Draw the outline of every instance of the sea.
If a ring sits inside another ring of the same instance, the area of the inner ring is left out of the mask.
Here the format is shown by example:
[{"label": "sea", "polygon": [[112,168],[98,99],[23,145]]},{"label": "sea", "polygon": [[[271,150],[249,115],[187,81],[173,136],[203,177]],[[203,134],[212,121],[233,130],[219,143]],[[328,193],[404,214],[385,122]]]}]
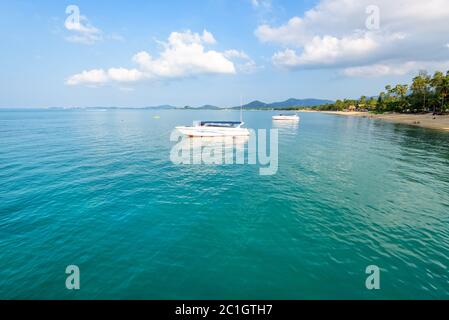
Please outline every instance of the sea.
[{"label": "sea", "polygon": [[[176,125],[189,125],[196,120],[239,120],[239,111],[201,110],[62,109],[37,110],[1,109],[0,114],[0,299],[449,299],[449,133],[358,117],[349,117],[310,112],[300,113],[301,122],[272,122],[273,111],[244,111],[245,127],[277,132],[277,172],[261,176],[260,164],[180,164],[172,161],[171,152],[177,142],[170,139]],[[76,266],[80,289],[68,286],[68,266]]]}]

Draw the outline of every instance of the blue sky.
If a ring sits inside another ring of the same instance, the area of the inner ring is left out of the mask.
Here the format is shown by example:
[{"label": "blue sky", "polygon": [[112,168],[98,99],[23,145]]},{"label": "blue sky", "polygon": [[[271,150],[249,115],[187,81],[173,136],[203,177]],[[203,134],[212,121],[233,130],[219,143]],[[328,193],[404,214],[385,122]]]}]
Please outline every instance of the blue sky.
[{"label": "blue sky", "polygon": [[[1,52],[0,107],[143,106],[170,104],[178,106],[212,104],[221,106],[238,105],[241,96],[247,101],[258,99],[268,102],[282,100],[292,97],[333,99],[377,94],[387,83],[406,83],[420,69],[435,70],[449,68],[449,39],[448,35],[449,5],[448,0],[410,0],[405,2],[380,0],[364,1],[340,0],[298,1],[252,0],[155,1],[17,1],[1,1],[0,8],[2,48]],[[374,4],[377,9],[379,25],[367,25],[367,19],[377,13],[367,7]],[[73,20],[73,11],[67,14],[66,9],[70,4],[79,7],[80,20]]]}]

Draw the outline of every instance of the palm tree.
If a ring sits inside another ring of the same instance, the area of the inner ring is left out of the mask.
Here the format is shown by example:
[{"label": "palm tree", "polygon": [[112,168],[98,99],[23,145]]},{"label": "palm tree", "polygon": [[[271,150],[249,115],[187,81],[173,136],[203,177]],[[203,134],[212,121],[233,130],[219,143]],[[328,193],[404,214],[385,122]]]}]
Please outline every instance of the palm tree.
[{"label": "palm tree", "polygon": [[390,85],[386,85],[385,87],[386,93],[386,97],[389,98],[392,93],[392,86]]},{"label": "palm tree", "polygon": [[371,97],[367,102],[367,109],[370,111],[372,111],[376,109],[377,104],[377,100],[373,97]]},{"label": "palm tree", "polygon": [[449,93],[449,71],[447,71],[446,74],[447,75],[443,77],[441,85],[442,87],[441,93],[442,97],[441,112],[444,112],[445,100],[445,99]]},{"label": "palm tree", "polygon": [[379,95],[377,102],[376,109],[377,112],[383,112],[385,109],[385,99],[386,95],[385,92],[381,92]]},{"label": "palm tree", "polygon": [[397,96],[395,97],[399,98],[399,102],[400,110],[403,112],[407,104],[406,97],[406,96],[408,89],[408,85],[402,85],[398,84],[392,89],[390,90]]},{"label": "palm tree", "polygon": [[366,108],[367,100],[366,96],[362,95],[364,96],[361,96],[357,104],[358,106],[358,108]]},{"label": "palm tree", "polygon": [[419,75],[414,78],[413,77],[413,82],[411,86],[411,89],[414,95],[423,97],[423,104],[422,108],[424,112],[426,109],[426,98],[428,94],[430,81],[430,77],[428,75],[426,71],[420,71]]},{"label": "palm tree", "polygon": [[[433,77],[430,82],[432,87],[433,87],[434,95],[437,102],[441,100],[441,109],[443,108],[444,98],[445,95],[444,92],[445,77],[443,73],[439,71],[436,71]],[[436,105],[434,102],[434,106],[433,113],[437,112],[436,111]]]}]

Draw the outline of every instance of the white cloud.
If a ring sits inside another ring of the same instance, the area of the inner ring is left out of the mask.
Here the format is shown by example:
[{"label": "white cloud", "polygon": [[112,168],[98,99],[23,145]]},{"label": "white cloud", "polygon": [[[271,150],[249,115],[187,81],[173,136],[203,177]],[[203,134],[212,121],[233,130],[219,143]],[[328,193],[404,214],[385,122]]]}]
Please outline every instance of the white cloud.
[{"label": "white cloud", "polygon": [[68,36],[67,35],[66,40],[70,42],[85,44],[93,44],[103,39],[102,32],[101,30],[91,25],[86,16],[80,16],[80,20],[76,22],[72,19],[67,19],[65,22],[65,28],[72,34]]},{"label": "white cloud", "polygon": [[125,41],[125,38],[120,34],[116,33],[112,33],[106,36],[107,39],[121,42]]},{"label": "white cloud", "polygon": [[304,46],[302,53],[298,55],[294,50],[288,49],[275,53],[273,60],[274,64],[279,66],[292,67],[300,65],[331,65],[340,62],[355,61],[353,60],[363,58],[379,48],[379,45],[374,38],[366,35],[359,36],[345,37],[340,39],[335,37],[329,36],[320,37],[316,36]]},{"label": "white cloud", "polygon": [[271,21],[275,15],[274,12],[279,11],[281,11],[280,7],[276,6],[273,6],[273,4],[272,0],[249,0],[247,1],[251,3],[253,10],[253,11],[258,21]]},{"label": "white cloud", "polygon": [[407,74],[421,70],[428,70],[429,72],[433,72],[437,70],[449,70],[449,61],[409,61],[407,62],[390,62],[381,64],[377,64],[354,67],[351,67],[343,69],[342,73],[347,76],[354,77],[372,77],[389,76],[394,75],[399,76]]},{"label": "white cloud", "polygon": [[262,8],[260,7],[267,8],[271,8],[271,0],[251,0],[251,3],[254,8]]},{"label": "white cloud", "polygon": [[261,42],[270,42],[285,45],[303,45],[305,41],[305,35],[306,31],[304,27],[304,23],[302,18],[297,17],[293,17],[284,25],[277,27],[270,27],[269,25],[265,24],[258,27],[255,32],[256,35]]},{"label": "white cloud", "polygon": [[67,79],[66,84],[71,85],[87,84],[88,85],[101,85],[111,81],[121,82],[125,83],[138,81],[144,78],[144,74],[140,71],[136,69],[115,68],[111,68],[107,70],[99,69],[95,69],[87,71],[84,71],[78,74],[72,76]]},{"label": "white cloud", "polygon": [[230,58],[234,58],[249,59],[249,57],[245,52],[236,50],[234,49],[229,49],[231,50],[226,50],[224,53],[225,57]]},{"label": "white cloud", "polygon": [[237,65],[238,70],[244,73],[253,73],[260,69],[263,69],[263,66],[258,66],[254,60],[251,59]]},{"label": "white cloud", "polygon": [[211,33],[206,30],[204,30],[201,39],[205,42],[203,43],[211,44],[215,44],[216,42],[215,38],[214,37]]},{"label": "white cloud", "polygon": [[108,81],[108,77],[107,72],[101,69],[92,69],[94,70],[84,71],[78,74],[71,76],[68,80],[67,78],[66,84],[71,85],[77,85],[82,83],[90,85],[97,85],[106,83]]},{"label": "white cloud", "polygon": [[107,73],[108,74],[108,78],[112,81],[123,82],[133,82],[138,81],[144,78],[144,74],[140,71],[136,69],[116,68],[110,68]]},{"label": "white cloud", "polygon": [[109,82],[133,82],[150,79],[167,79],[180,78],[198,75],[209,74],[236,74],[236,68],[234,64],[227,56],[226,52],[220,52],[213,50],[207,50],[204,45],[216,43],[216,41],[212,34],[204,29],[203,34],[193,33],[189,30],[184,32],[172,32],[166,42],[162,42],[163,49],[157,58],[152,57],[149,52],[143,51],[138,53],[133,57],[133,61],[138,67],[133,69],[122,68],[111,68],[107,70],[99,69],[89,70],[73,75],[66,80],[67,85],[94,84],[103,84]]},{"label": "white cloud", "polygon": [[[287,68],[298,68],[302,67],[313,68],[325,67],[348,68],[357,68],[364,67],[375,69],[380,73],[394,72],[381,67],[386,61],[395,59],[396,63],[413,65],[412,61],[445,61],[448,57],[441,49],[441,43],[446,43],[449,17],[449,5],[447,0],[409,0],[405,2],[401,1],[377,0],[321,0],[315,7],[308,11],[301,17],[293,17],[284,24],[277,26],[262,24],[255,30],[255,34],[261,42],[277,45],[283,48],[274,53],[272,60],[275,65]],[[366,10],[369,5],[374,5],[379,8],[380,28],[376,30],[369,29],[364,25],[368,17]]]},{"label": "white cloud", "polygon": [[404,63],[400,64],[396,63],[392,64],[378,64],[356,67],[351,67],[343,69],[343,74],[354,77],[374,77],[392,75],[403,75],[415,69],[418,63],[412,61]]},{"label": "white cloud", "polygon": [[212,50],[207,51],[203,45],[210,43],[214,36],[205,30],[202,36],[197,33],[192,33],[190,30],[185,32],[172,32],[169,37],[167,43],[164,43],[164,50],[158,58],[154,58],[148,53],[144,51],[135,55],[133,60],[139,65],[139,69],[143,71],[148,78],[176,78],[190,76],[200,74],[212,74],[216,73],[221,74],[231,74],[235,73],[235,68],[233,63],[225,57],[223,53]]},{"label": "white cloud", "polygon": [[236,61],[236,66],[238,70],[244,73],[252,73],[256,71],[256,70],[260,68],[253,59],[249,57],[250,56],[243,51],[240,51],[233,49],[230,50],[226,50],[224,53],[224,56],[229,59],[235,61]]}]

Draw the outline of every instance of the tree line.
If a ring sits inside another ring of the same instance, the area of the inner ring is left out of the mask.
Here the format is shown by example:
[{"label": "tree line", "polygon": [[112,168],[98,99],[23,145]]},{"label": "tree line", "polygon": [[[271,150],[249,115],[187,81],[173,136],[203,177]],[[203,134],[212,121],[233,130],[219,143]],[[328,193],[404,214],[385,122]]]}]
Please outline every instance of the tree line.
[{"label": "tree line", "polygon": [[411,84],[407,84],[387,85],[384,90],[376,97],[369,97],[363,96],[358,99],[350,99],[338,100],[334,103],[312,107],[316,110],[327,111],[367,111],[379,113],[388,112],[413,113],[433,112],[434,113],[445,113],[449,112],[449,70],[445,74],[440,71],[436,71],[433,76],[429,75],[427,71],[420,71],[418,75],[414,77]]}]

